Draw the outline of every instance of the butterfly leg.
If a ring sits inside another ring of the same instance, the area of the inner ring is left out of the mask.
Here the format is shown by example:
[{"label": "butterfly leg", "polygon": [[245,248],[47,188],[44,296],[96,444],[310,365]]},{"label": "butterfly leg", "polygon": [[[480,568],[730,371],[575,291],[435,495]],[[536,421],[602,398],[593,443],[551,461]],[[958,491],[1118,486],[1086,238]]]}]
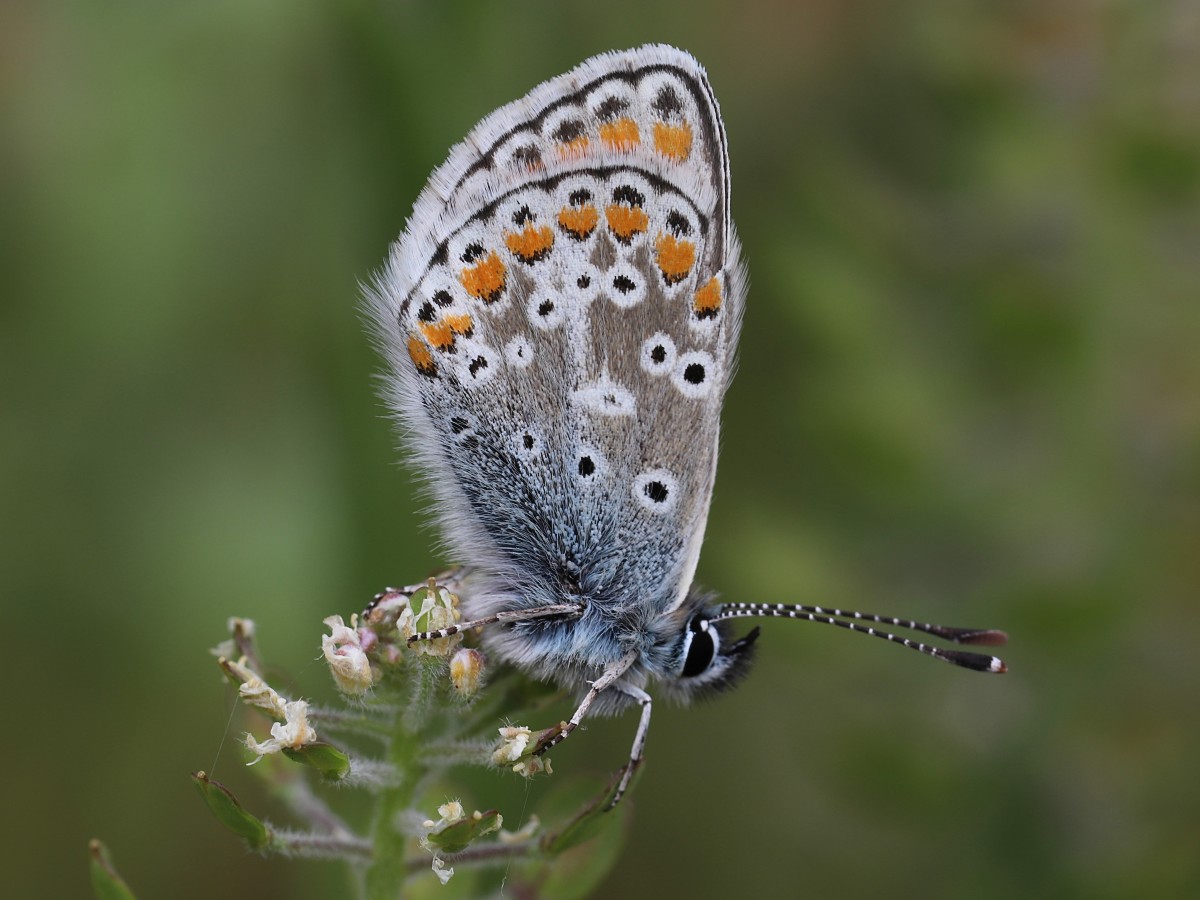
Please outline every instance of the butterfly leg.
[{"label": "butterfly leg", "polygon": [[611,666],[597,679],[591,685],[569,722],[559,724],[543,733],[533,755],[540,756],[561,742],[578,727],[598,695],[608,688],[629,669],[638,657],[638,651],[631,651]]},{"label": "butterfly leg", "polygon": [[458,593],[458,589],[465,570],[461,566],[438,574],[418,584],[399,587],[386,587],[372,598],[360,615],[367,617],[375,607],[385,600],[399,596],[408,599],[420,591],[429,589],[431,579],[439,586],[444,587],[452,593]]},{"label": "butterfly leg", "polygon": [[633,776],[643,761],[645,744],[651,716],[652,698],[646,691],[631,686],[621,686],[616,688],[639,703],[641,707],[640,719],[631,749],[629,760],[623,769],[623,773],[608,807],[609,810],[613,809],[620,801],[628,788]]},{"label": "butterfly leg", "polygon": [[408,644],[442,638],[461,632],[491,624],[508,623],[559,616],[577,617],[582,614],[584,608],[582,604],[555,604],[523,610],[506,611],[490,616],[464,622],[433,631],[415,633],[406,640]]}]

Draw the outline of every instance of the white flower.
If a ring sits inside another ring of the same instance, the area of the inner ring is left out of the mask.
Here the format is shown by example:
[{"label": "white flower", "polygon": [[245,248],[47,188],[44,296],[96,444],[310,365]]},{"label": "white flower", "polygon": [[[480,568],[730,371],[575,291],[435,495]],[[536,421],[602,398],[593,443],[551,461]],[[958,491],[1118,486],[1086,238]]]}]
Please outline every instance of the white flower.
[{"label": "white flower", "polygon": [[[433,855],[432,871],[444,885],[454,873],[454,869],[446,866],[433,842],[428,839],[433,833],[462,822],[466,817],[464,809],[458,800],[451,800],[436,809],[440,817],[438,821],[426,820],[422,823],[427,832],[426,836],[421,838],[418,844]],[[504,819],[496,813],[494,820],[484,827],[479,827],[478,823],[482,822],[484,814],[477,810],[471,814],[475,825],[469,840],[473,840],[501,829]]]},{"label": "white flower", "polygon": [[494,764],[499,765],[515,762],[523,756],[532,738],[532,732],[530,728],[525,726],[505,726],[498,730],[501,737],[501,743],[493,750],[492,759]]},{"label": "white flower", "polygon": [[268,754],[277,753],[286,748],[298,749],[317,740],[317,734],[307,721],[307,701],[297,700],[285,703],[285,721],[272,724],[271,739],[261,743],[255,740],[252,735],[247,734],[245,740],[246,746],[258,757],[249,764],[254,764]]},{"label": "white flower", "polygon": [[465,818],[465,813],[460,801],[456,800],[452,800],[438,807],[437,811],[442,818],[438,826],[445,825],[455,824]]},{"label": "white flower", "polygon": [[331,634],[322,636],[322,650],[338,689],[345,694],[355,696],[363,694],[370,689],[373,683],[373,675],[367,655],[363,650],[358,630],[345,625],[341,616],[329,616],[322,621],[331,629]]},{"label": "white flower", "polygon": [[437,830],[446,826],[455,824],[465,818],[465,813],[460,801],[456,800],[450,800],[436,809],[441,819],[436,821],[429,819],[422,823],[423,827],[430,831]]},{"label": "white flower", "polygon": [[[439,821],[425,820],[422,824],[430,833],[462,821],[465,817],[464,809],[458,800],[450,800],[438,807],[437,811],[440,817]],[[455,870],[451,867],[446,867],[444,861],[439,857],[436,848],[425,838],[421,838],[419,843],[422,848],[433,854],[432,870],[442,884],[446,884],[453,875]]]},{"label": "white flower", "polygon": [[446,867],[443,860],[435,854],[432,860],[432,870],[435,875],[443,885],[447,884],[450,879],[454,874],[454,867]]},{"label": "white flower", "polygon": [[322,620],[324,624],[330,628],[332,633],[327,638],[336,644],[352,644],[356,646],[360,643],[356,629],[346,625],[340,615],[333,615]]},{"label": "white flower", "polygon": [[514,772],[528,779],[543,773],[549,775],[553,773],[549,757],[537,757],[535,756],[517,763],[512,768]]}]

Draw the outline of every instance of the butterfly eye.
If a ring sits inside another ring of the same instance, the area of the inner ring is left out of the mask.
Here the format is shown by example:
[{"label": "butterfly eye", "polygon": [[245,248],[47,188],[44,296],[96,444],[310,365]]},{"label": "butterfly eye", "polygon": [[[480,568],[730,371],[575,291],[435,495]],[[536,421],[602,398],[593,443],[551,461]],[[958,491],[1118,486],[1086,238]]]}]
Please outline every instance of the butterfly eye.
[{"label": "butterfly eye", "polygon": [[715,629],[711,628],[707,619],[702,617],[694,617],[689,624],[690,639],[688,640],[685,659],[680,677],[690,678],[701,674],[708,670],[716,655],[717,647],[717,635]]}]

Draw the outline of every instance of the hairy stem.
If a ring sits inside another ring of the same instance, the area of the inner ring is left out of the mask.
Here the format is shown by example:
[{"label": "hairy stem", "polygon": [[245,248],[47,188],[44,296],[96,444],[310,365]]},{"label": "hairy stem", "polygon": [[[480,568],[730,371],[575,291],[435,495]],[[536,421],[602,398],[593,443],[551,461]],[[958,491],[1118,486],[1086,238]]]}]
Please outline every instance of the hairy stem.
[{"label": "hairy stem", "polygon": [[275,829],[272,833],[271,849],[284,856],[310,858],[367,860],[371,858],[372,850],[371,842],[348,833],[336,834],[322,834]]},{"label": "hairy stem", "polygon": [[[541,851],[539,840],[528,840],[512,844],[494,843],[486,844],[476,847],[471,847],[456,854],[448,855],[443,858],[448,865],[462,865],[483,864],[521,858],[529,858],[539,855]],[[409,857],[405,864],[410,872],[423,872],[429,869],[429,856]]]},{"label": "hairy stem", "polygon": [[395,719],[392,736],[387,749],[387,760],[395,770],[396,782],[378,794],[374,819],[371,830],[374,858],[367,870],[365,879],[366,895],[370,900],[394,900],[399,897],[406,877],[405,848],[408,839],[399,826],[403,815],[414,803],[416,789],[425,770],[421,756],[418,730],[423,722],[434,693],[434,680],[441,671],[430,665],[417,666],[417,679],[410,707]]}]

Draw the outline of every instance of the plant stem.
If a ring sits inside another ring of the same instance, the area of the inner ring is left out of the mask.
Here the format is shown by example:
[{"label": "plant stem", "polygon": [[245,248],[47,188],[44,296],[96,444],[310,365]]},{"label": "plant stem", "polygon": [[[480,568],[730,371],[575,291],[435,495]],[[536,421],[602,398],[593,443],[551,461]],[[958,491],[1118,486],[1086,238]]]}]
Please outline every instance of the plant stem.
[{"label": "plant stem", "polygon": [[405,848],[408,839],[398,826],[403,814],[413,805],[415,790],[425,769],[422,759],[418,731],[433,693],[433,680],[441,671],[427,665],[415,666],[417,682],[410,707],[395,717],[392,736],[386,751],[388,761],[393,767],[397,777],[396,784],[379,792],[371,832],[374,856],[365,876],[366,897],[370,900],[396,900],[400,895],[406,877]]},{"label": "plant stem", "polygon": [[291,809],[299,817],[317,829],[329,834],[352,834],[350,827],[326,805],[324,801],[314,793],[309,783],[302,778],[294,778],[279,786],[279,796]]},{"label": "plant stem", "polygon": [[352,712],[323,707],[310,707],[309,714],[310,719],[323,725],[326,730],[341,734],[358,734],[385,741],[391,734],[386,722],[377,714]]},{"label": "plant stem", "polygon": [[[531,857],[540,853],[540,845],[538,840],[529,840],[516,844],[489,843],[476,847],[471,847],[456,854],[443,856],[445,863],[453,866],[479,864],[523,857]],[[405,864],[410,872],[423,872],[429,868],[430,861],[428,856],[409,858]]]},{"label": "plant stem", "polygon": [[273,830],[271,849],[283,856],[309,858],[338,859],[344,860],[349,859],[367,860],[371,858],[372,848],[368,841],[348,833],[332,835],[279,830]]}]

